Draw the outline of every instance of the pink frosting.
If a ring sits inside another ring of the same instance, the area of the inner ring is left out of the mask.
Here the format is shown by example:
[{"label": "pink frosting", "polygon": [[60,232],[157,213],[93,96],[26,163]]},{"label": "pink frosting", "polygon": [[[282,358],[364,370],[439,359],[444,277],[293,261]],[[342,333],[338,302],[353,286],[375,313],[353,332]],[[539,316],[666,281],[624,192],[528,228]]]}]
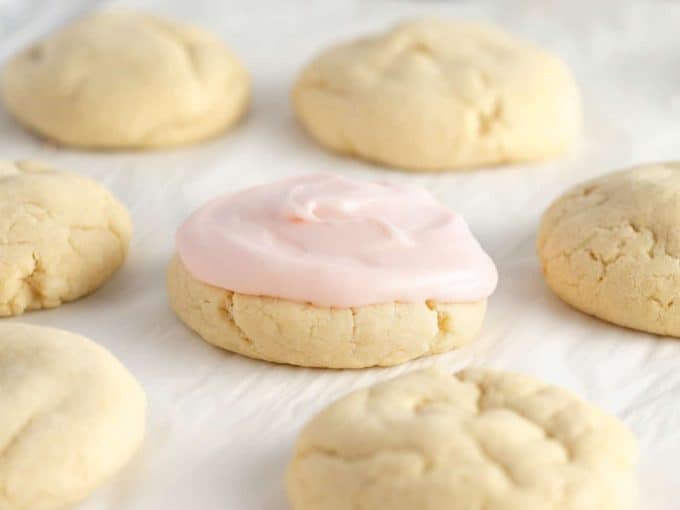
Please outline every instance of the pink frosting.
[{"label": "pink frosting", "polygon": [[493,292],[497,283],[497,272],[493,262],[476,241],[462,217],[440,204],[426,190],[393,184],[355,181],[331,174],[313,174],[264,185],[214,199],[195,212],[180,228],[177,235],[177,249],[182,262],[193,277],[205,283],[244,294],[268,296],[332,307],[351,307],[390,302],[422,302],[428,300],[443,302],[472,302],[484,299]]}]

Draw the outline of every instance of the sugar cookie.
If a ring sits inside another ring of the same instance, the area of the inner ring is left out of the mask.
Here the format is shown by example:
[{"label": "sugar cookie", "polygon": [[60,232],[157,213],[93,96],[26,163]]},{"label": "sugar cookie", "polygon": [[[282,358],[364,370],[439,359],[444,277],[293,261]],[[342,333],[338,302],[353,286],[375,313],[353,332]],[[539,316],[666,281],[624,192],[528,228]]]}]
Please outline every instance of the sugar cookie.
[{"label": "sugar cookie", "polygon": [[287,472],[288,494],[294,510],[352,510],[376,508],[383,510],[471,510],[631,510],[635,508],[636,492],[635,470],[636,440],[619,421],[564,390],[523,375],[484,369],[468,369],[453,375],[434,369],[413,372],[353,393],[332,404],[310,421],[301,432]]},{"label": "sugar cookie", "polygon": [[680,291],[680,273],[678,269],[680,255],[680,163],[661,163],[635,167],[600,177],[577,186],[557,199],[543,216],[537,243],[545,280],[555,293],[572,306],[589,314],[622,326],[664,335],[680,336],[680,302],[676,299]]},{"label": "sugar cookie", "polygon": [[430,20],[404,23],[385,33],[371,36],[334,47],[323,52],[304,69],[294,86],[293,101],[297,116],[308,132],[327,149],[372,161],[411,170],[438,170],[541,159],[563,153],[572,147],[580,135],[581,118],[579,93],[571,73],[558,58],[493,26],[451,21]]},{"label": "sugar cookie", "polygon": [[130,217],[125,207],[106,190],[91,180],[69,173],[54,170],[41,163],[22,161],[16,163],[0,162],[0,316],[18,315],[27,310],[55,307],[88,294],[104,283],[122,264],[126,256],[132,228]]},{"label": "sugar cookie", "polygon": [[249,79],[243,67],[216,37],[195,27],[163,20],[150,15],[132,12],[111,12],[92,15],[50,36],[21,52],[8,62],[2,76],[2,93],[7,108],[15,118],[29,129],[57,143],[91,149],[139,149],[186,144],[214,136],[227,128],[242,116],[249,102]]},{"label": "sugar cookie", "polygon": [[127,463],[142,441],[145,425],[145,396],[139,385],[126,369],[106,350],[83,337],[61,330],[16,323],[1,323],[0,328],[0,450],[0,508],[4,510],[57,510],[80,501],[104,481],[115,474]]},{"label": "sugar cookie", "polygon": [[177,236],[177,255],[169,267],[168,278],[169,300],[180,318],[210,343],[252,357],[296,365],[346,368],[397,364],[425,354],[442,352],[464,344],[480,330],[488,298],[498,281],[495,266],[473,237],[463,219],[445,207],[423,190],[388,184],[362,183],[323,173],[282,181],[219,198],[203,206],[182,225]]}]

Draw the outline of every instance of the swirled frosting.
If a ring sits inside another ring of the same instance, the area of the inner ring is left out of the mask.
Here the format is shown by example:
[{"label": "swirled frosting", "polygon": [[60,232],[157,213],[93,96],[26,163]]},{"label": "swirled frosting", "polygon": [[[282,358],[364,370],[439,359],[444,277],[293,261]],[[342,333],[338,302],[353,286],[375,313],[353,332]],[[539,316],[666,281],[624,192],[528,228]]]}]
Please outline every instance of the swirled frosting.
[{"label": "swirled frosting", "polygon": [[389,183],[374,183],[350,180],[333,174],[313,174],[264,185],[214,199],[196,211],[180,228],[177,235],[177,249],[180,258],[191,275],[204,283],[243,294],[267,296],[331,307],[351,307],[390,302],[422,302],[428,300],[443,302],[472,302],[484,299],[492,293],[497,283],[497,272],[494,264],[473,236],[463,218],[438,202],[426,190]]}]

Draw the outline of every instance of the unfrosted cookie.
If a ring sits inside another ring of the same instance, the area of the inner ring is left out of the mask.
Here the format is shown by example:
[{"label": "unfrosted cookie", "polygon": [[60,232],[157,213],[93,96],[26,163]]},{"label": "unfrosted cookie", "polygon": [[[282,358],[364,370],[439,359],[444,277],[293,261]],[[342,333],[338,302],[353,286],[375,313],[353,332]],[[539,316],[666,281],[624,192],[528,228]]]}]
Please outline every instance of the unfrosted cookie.
[{"label": "unfrosted cookie", "polygon": [[404,23],[387,32],[343,44],[326,50],[309,64],[299,77],[293,91],[293,102],[298,118],[310,134],[322,145],[334,151],[401,168],[417,170],[439,170],[546,158],[568,151],[580,136],[581,120],[579,92],[570,71],[557,57],[492,26],[462,22],[429,20]]},{"label": "unfrosted cookie", "polygon": [[316,174],[289,179],[222,196],[202,206],[184,222],[177,233],[177,253],[168,270],[168,289],[171,305],[181,319],[209,343],[255,358],[304,366],[351,368],[401,363],[423,355],[442,352],[463,345],[477,334],[482,324],[488,297],[496,287],[497,273],[494,264],[480,246],[461,217],[435,200],[427,191],[395,184],[354,181],[330,174]]},{"label": "unfrosted cookie", "polygon": [[64,302],[71,301],[90,293],[100,286],[119,268],[126,256],[132,228],[130,217],[125,207],[106,190],[93,181],[73,174],[54,170],[39,162],[20,161],[16,162],[0,162],[0,316],[16,315],[28,310],[56,307]]},{"label": "unfrosted cookie", "polygon": [[85,338],[65,331],[16,323],[2,323],[0,327],[0,453],[0,509],[5,510],[57,510],[80,501],[105,480],[119,471],[129,460],[140,444],[144,435],[146,402],[143,391],[130,373],[106,350]]},{"label": "unfrosted cookie", "polygon": [[16,55],[5,67],[2,77],[2,92],[7,109],[24,126],[57,143],[91,149],[149,148],[191,143],[216,135],[237,121],[246,110],[249,100],[249,78],[241,65],[217,38],[197,28],[134,12],[112,12],[96,14],[81,20],[40,41]]},{"label": "unfrosted cookie", "polygon": [[240,294],[203,283],[188,273],[179,258],[174,257],[168,271],[168,292],[171,305],[180,318],[206,341],[221,348],[253,358],[302,366],[337,368],[356,368],[379,365],[384,366],[399,364],[424,355],[440,353],[462,346],[475,337],[481,328],[486,308],[486,300],[469,303],[390,303],[347,308],[323,307],[271,297]]},{"label": "unfrosted cookie", "polygon": [[452,375],[433,368],[414,372],[351,394],[328,407],[309,422],[300,434],[287,474],[288,494],[294,510],[358,510],[363,509],[404,510],[424,509],[433,510],[631,510],[636,507],[635,439],[619,421],[566,391],[526,376],[493,370],[469,369]]},{"label": "unfrosted cookie", "polygon": [[587,313],[622,326],[665,335],[680,336],[680,270],[680,163],[661,163],[640,166],[606,175],[577,186],[557,199],[543,215],[537,245],[546,282],[557,295],[574,307]]}]

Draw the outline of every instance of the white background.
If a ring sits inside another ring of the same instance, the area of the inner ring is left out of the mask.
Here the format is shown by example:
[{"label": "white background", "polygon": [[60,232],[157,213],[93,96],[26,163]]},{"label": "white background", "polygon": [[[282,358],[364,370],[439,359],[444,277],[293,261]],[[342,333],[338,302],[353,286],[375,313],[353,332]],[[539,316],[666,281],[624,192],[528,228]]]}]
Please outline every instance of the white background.
[{"label": "white background", "polygon": [[[0,111],[0,155],[7,158],[38,158],[96,178],[130,206],[135,225],[131,254],[124,268],[97,294],[54,310],[27,314],[17,320],[60,327],[82,333],[108,347],[136,374],[149,395],[149,420],[146,444],[124,472],[78,508],[84,510],[217,510],[287,510],[282,475],[299,426],[321,407],[347,392],[413,368],[437,363],[452,370],[468,365],[487,365],[530,373],[573,390],[623,419],[641,441],[640,478],[643,510],[678,510],[680,501],[680,341],[624,330],[582,315],[558,301],[543,284],[533,244],[540,213],[557,194],[578,181],[631,163],[680,158],[680,2],[575,1],[413,2],[290,0],[223,2],[203,0],[96,2],[26,0],[22,6],[43,5],[12,25],[0,25],[0,58],[38,34],[95,5],[141,7],[205,26],[221,36],[252,72],[255,99],[249,118],[225,136],[193,148],[153,153],[91,154],[50,147],[26,134]],[[184,217],[213,195],[278,178],[322,169],[357,178],[390,178],[422,184],[463,215],[500,269],[500,286],[491,301],[482,335],[468,348],[389,369],[346,371],[301,369],[250,360],[209,347],[180,323],[168,308],[164,287],[164,269],[173,251],[173,233]],[[557,52],[571,65],[582,87],[586,126],[583,146],[570,157],[545,164],[486,169],[460,173],[414,175],[390,171],[325,153],[307,138],[294,121],[288,99],[291,82],[303,63],[324,46],[354,35],[382,28],[408,16],[440,15],[494,21]]]}]

